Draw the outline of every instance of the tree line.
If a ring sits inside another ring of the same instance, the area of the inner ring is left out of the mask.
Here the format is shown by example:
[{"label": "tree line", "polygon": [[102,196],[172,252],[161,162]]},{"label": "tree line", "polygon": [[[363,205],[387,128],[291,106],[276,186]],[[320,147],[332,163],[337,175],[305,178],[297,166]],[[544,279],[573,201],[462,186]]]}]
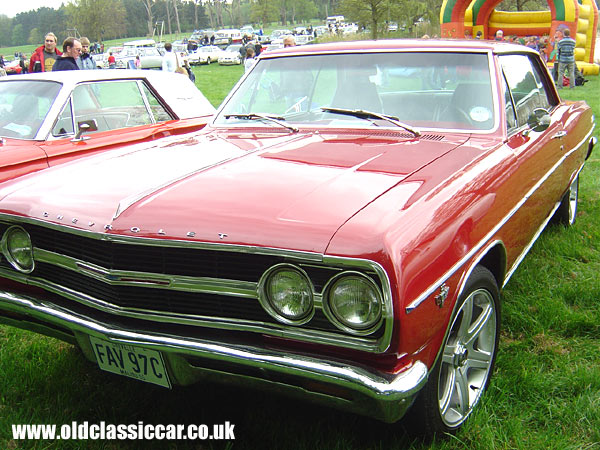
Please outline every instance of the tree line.
[{"label": "tree line", "polygon": [[[415,23],[425,21],[433,31],[439,28],[439,16],[442,0],[75,0],[56,9],[45,7],[17,14],[13,19],[0,14],[0,47],[43,43],[43,38],[47,32],[52,31],[58,36],[60,42],[66,37],[77,33],[98,42],[111,39],[145,36],[158,36],[161,31],[166,34],[187,33],[199,29],[239,28],[245,24],[253,24],[257,27],[266,27],[273,23],[283,27],[315,20],[321,20],[330,15],[344,14],[348,21],[358,23],[362,28],[369,29],[374,38],[386,30],[388,22],[397,22],[410,34]],[[504,0],[499,8],[504,10],[547,9],[547,3],[543,0]]]}]

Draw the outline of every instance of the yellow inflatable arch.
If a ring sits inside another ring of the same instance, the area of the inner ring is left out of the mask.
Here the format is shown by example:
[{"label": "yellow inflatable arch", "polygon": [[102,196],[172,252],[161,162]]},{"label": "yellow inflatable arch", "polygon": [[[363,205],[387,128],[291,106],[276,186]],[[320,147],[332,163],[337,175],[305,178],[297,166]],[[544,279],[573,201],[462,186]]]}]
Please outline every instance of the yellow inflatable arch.
[{"label": "yellow inflatable arch", "polygon": [[530,36],[547,37],[546,55],[551,66],[555,58],[555,41],[562,39],[562,31],[568,28],[572,37],[576,38],[576,63],[580,71],[585,75],[598,75],[600,66],[594,64],[595,38],[599,18],[597,5],[594,0],[548,0],[550,11],[518,12],[507,12],[494,10],[501,0],[444,0],[440,13],[441,33],[442,37],[454,37],[475,36],[479,30],[485,39],[493,39],[497,30],[503,30],[505,36],[516,36],[522,38]]}]

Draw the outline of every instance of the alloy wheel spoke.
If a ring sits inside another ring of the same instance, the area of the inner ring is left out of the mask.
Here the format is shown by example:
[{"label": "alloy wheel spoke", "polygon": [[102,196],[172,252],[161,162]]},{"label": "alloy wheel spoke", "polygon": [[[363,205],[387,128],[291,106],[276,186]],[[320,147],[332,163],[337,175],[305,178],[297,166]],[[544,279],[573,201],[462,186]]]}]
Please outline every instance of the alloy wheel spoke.
[{"label": "alloy wheel spoke", "polygon": [[471,346],[474,340],[478,338],[482,331],[491,320],[493,311],[491,305],[487,304],[479,316],[475,320],[470,328],[468,333],[468,337],[465,341],[465,345]]},{"label": "alloy wheel spoke", "polygon": [[458,369],[456,372],[456,379],[455,383],[457,392],[459,397],[457,411],[463,416],[467,415],[469,408],[469,384],[466,372],[466,370],[462,370]]},{"label": "alloy wheel spoke", "polygon": [[462,306],[461,309],[462,316],[460,325],[457,333],[459,338],[462,342],[466,341],[469,334],[469,330],[472,319],[473,309],[473,295],[470,295]]},{"label": "alloy wheel spoke", "polygon": [[449,368],[448,375],[445,381],[442,385],[444,389],[440,398],[439,399],[439,406],[442,417],[445,415],[449,408],[455,386],[456,374],[456,370],[453,368]]},{"label": "alloy wheel spoke", "polygon": [[455,353],[456,345],[447,343],[444,347],[442,357],[442,362],[451,365],[453,365],[454,361],[454,357]]},{"label": "alloy wheel spoke", "polygon": [[470,349],[468,354],[467,365],[468,368],[479,369],[488,369],[491,363],[492,357],[492,353],[486,351]]}]

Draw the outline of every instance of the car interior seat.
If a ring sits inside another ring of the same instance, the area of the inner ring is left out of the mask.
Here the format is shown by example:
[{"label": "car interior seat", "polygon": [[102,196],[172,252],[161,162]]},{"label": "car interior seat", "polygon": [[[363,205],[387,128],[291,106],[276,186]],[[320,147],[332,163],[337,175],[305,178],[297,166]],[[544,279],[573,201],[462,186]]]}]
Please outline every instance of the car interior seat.
[{"label": "car interior seat", "polygon": [[338,82],[338,86],[330,106],[335,108],[350,109],[358,109],[380,113],[383,113],[383,109],[382,102],[378,93],[376,85],[370,81],[369,76],[363,73],[359,74],[351,72],[346,75],[347,78]]},{"label": "car interior seat", "polygon": [[468,128],[485,129],[490,128],[493,123],[493,113],[492,92],[489,84],[485,83],[462,83],[457,86],[452,96],[449,104],[444,113],[445,120],[466,125]]}]

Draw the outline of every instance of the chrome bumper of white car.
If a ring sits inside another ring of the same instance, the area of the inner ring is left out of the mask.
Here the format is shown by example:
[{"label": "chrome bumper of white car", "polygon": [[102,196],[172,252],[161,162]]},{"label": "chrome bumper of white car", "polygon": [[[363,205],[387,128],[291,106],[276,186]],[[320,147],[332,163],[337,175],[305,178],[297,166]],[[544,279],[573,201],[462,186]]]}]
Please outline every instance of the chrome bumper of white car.
[{"label": "chrome bumper of white car", "polygon": [[425,364],[417,362],[401,373],[392,375],[358,365],[256,347],[242,343],[227,343],[210,339],[184,338],[172,334],[134,330],[113,325],[72,312],[41,298],[0,290],[0,322],[5,324],[51,336],[79,345],[90,360],[96,361],[88,337],[92,336],[107,341],[158,350],[162,353],[173,384],[187,385],[202,381],[225,383],[261,389],[267,389],[375,418],[387,422],[393,422],[401,418],[411,405],[417,394],[427,381],[428,372]]}]

